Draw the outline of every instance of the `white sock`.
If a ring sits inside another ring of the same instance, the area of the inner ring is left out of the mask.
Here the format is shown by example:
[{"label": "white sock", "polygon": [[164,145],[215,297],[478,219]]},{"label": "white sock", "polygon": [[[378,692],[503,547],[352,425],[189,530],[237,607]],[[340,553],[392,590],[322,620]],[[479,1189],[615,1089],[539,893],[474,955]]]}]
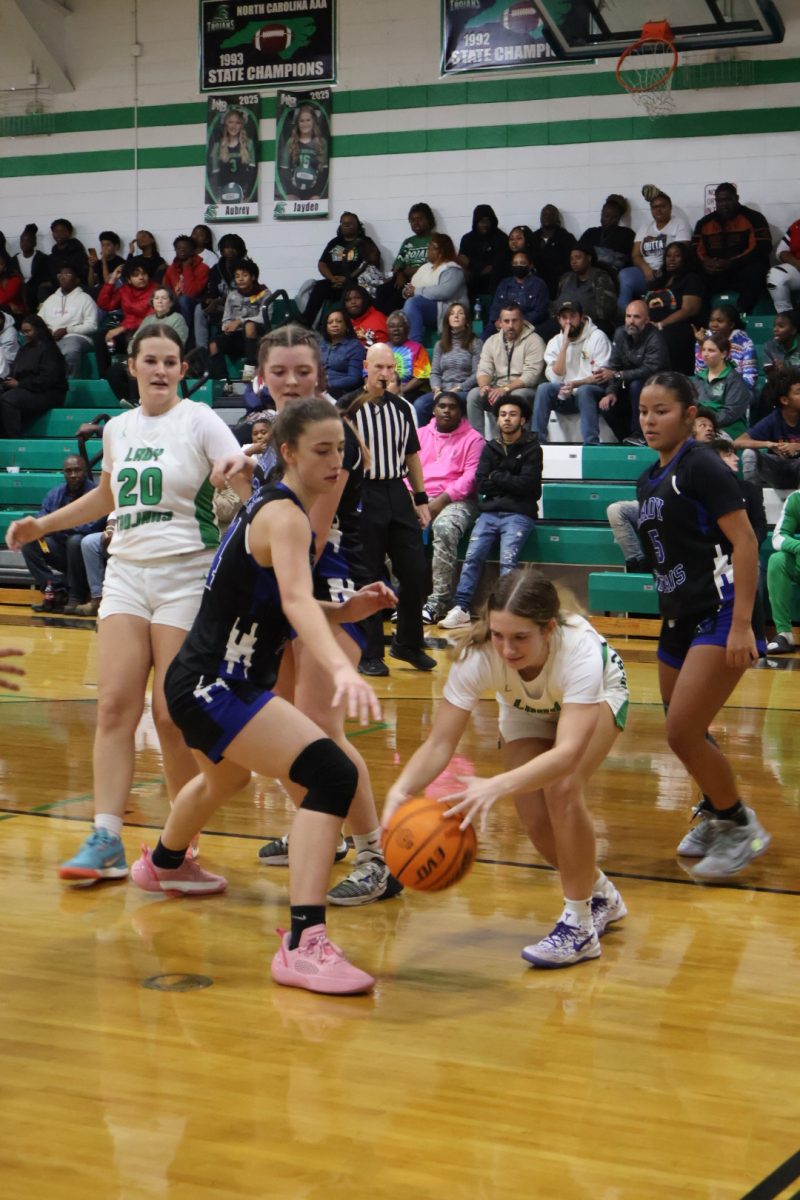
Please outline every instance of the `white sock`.
[{"label": "white sock", "polygon": [[123,819],[113,814],[96,814],[94,820],[94,827],[99,830],[104,830],[120,838],[123,827]]},{"label": "white sock", "polygon": [[564,915],[568,924],[574,927],[581,927],[589,930],[593,929],[593,924],[591,910],[591,896],[585,900],[573,900],[564,898]]},{"label": "white sock", "polygon": [[357,862],[364,862],[374,859],[383,860],[383,853],[381,845],[381,829],[379,827],[369,833],[360,835],[354,834],[353,838]]},{"label": "white sock", "polygon": [[782,636],[785,640],[791,644],[794,644],[794,637],[792,629],[787,631],[776,631],[776,636]]},{"label": "white sock", "polygon": [[615,891],[614,886],[601,870],[598,869],[597,876],[593,884],[592,893],[593,896],[607,897]]}]

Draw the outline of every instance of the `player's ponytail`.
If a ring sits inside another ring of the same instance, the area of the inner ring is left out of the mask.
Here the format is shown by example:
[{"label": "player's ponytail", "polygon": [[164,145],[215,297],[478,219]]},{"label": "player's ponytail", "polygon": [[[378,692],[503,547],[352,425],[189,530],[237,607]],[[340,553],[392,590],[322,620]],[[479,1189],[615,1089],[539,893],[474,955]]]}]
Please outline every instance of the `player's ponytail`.
[{"label": "player's ponytail", "polygon": [[490,639],[489,620],[490,614],[495,611],[503,611],[528,620],[542,628],[554,619],[558,625],[564,625],[571,614],[585,615],[581,605],[570,590],[550,580],[534,567],[521,567],[499,577],[491,592],[477,622],[459,645],[456,657],[462,657],[471,647],[485,644]]}]

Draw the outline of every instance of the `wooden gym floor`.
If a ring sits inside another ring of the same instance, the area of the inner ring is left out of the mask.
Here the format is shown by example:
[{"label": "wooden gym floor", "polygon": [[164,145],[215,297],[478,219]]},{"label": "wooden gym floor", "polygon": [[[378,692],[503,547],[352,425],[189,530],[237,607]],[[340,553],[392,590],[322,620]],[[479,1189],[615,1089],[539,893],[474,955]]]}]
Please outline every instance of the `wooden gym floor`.
[{"label": "wooden gym floor", "polygon": [[[202,841],[203,861],[231,879],[227,895],[195,901],[146,896],[124,882],[75,891],[60,884],[54,870],[83,840],[91,814],[91,747],[95,709],[94,633],[90,623],[30,619],[23,608],[1,607],[0,643],[28,651],[23,693],[0,693],[0,896],[3,930],[0,1039],[0,1190],[5,1200],[178,1200],[268,1196],[283,1200],[334,1200],[362,1196],[384,1200],[662,1200],[763,1200],[800,1195],[800,1043],[797,1036],[800,797],[797,672],[792,662],[749,672],[714,730],[740,768],[744,794],[774,837],[769,853],[727,888],[698,887],[682,872],[673,855],[694,797],[683,771],[664,745],[652,642],[613,638],[628,666],[634,702],[628,728],[595,781],[591,798],[603,864],[625,894],[630,916],[604,938],[602,959],[557,973],[526,968],[519,949],[548,929],[561,904],[555,880],[520,833],[509,802],[498,803],[472,875],[451,892],[329,912],[333,937],[380,980],[373,996],[335,999],[278,988],[268,976],[276,926],[287,919],[286,874],[257,865],[257,847],[288,827],[290,807],[275,781],[261,779],[217,817]],[[377,682],[384,701],[383,722],[352,732],[370,765],[378,797],[426,732],[446,672],[423,675],[393,664],[391,679]],[[166,808],[157,742],[148,716],[138,734],[139,754],[125,837],[130,862],[143,839],[153,845]],[[498,761],[492,703],[478,711],[455,768],[491,772]]]}]

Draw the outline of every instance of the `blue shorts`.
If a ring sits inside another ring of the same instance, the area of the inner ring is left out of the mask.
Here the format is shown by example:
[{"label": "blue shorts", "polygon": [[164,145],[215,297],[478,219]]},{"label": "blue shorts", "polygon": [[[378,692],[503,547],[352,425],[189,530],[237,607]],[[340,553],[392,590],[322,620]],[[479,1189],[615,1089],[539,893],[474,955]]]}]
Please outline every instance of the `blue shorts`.
[{"label": "blue shorts", "polygon": [[274,696],[273,692],[246,680],[224,680],[189,672],[175,660],[170,667],[165,678],[165,694],[170,715],[190,748],[200,751],[215,764],[221,761],[228,746]]},{"label": "blue shorts", "polygon": [[[673,668],[680,669],[693,645],[707,645],[725,648],[732,624],[733,610],[733,600],[728,600],[706,615],[691,615],[663,621],[660,633],[657,654],[658,659]],[[763,656],[766,652],[766,640],[756,634],[756,644],[759,654]]]}]

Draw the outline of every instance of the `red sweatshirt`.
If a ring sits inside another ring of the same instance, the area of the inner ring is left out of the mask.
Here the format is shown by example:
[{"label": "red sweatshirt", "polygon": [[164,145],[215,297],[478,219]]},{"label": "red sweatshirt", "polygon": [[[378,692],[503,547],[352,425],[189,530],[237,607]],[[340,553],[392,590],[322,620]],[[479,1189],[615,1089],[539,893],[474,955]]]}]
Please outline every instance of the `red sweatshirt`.
[{"label": "red sweatshirt", "polygon": [[136,329],[144,318],[151,310],[151,297],[159,285],[149,280],[147,286],[141,289],[133,288],[129,283],[124,283],[118,289],[109,283],[103,285],[97,297],[97,305],[106,311],[121,309],[123,313],[122,327],[127,330]]},{"label": "red sweatshirt", "polygon": [[19,315],[25,311],[25,296],[23,290],[23,281],[21,276],[8,274],[0,285],[0,307],[8,308],[12,313]]},{"label": "red sweatshirt", "polygon": [[208,268],[198,254],[181,263],[177,258],[168,266],[163,279],[163,283],[177,292],[178,281],[182,279],[182,294],[191,297],[200,296],[206,289],[209,273]]}]

